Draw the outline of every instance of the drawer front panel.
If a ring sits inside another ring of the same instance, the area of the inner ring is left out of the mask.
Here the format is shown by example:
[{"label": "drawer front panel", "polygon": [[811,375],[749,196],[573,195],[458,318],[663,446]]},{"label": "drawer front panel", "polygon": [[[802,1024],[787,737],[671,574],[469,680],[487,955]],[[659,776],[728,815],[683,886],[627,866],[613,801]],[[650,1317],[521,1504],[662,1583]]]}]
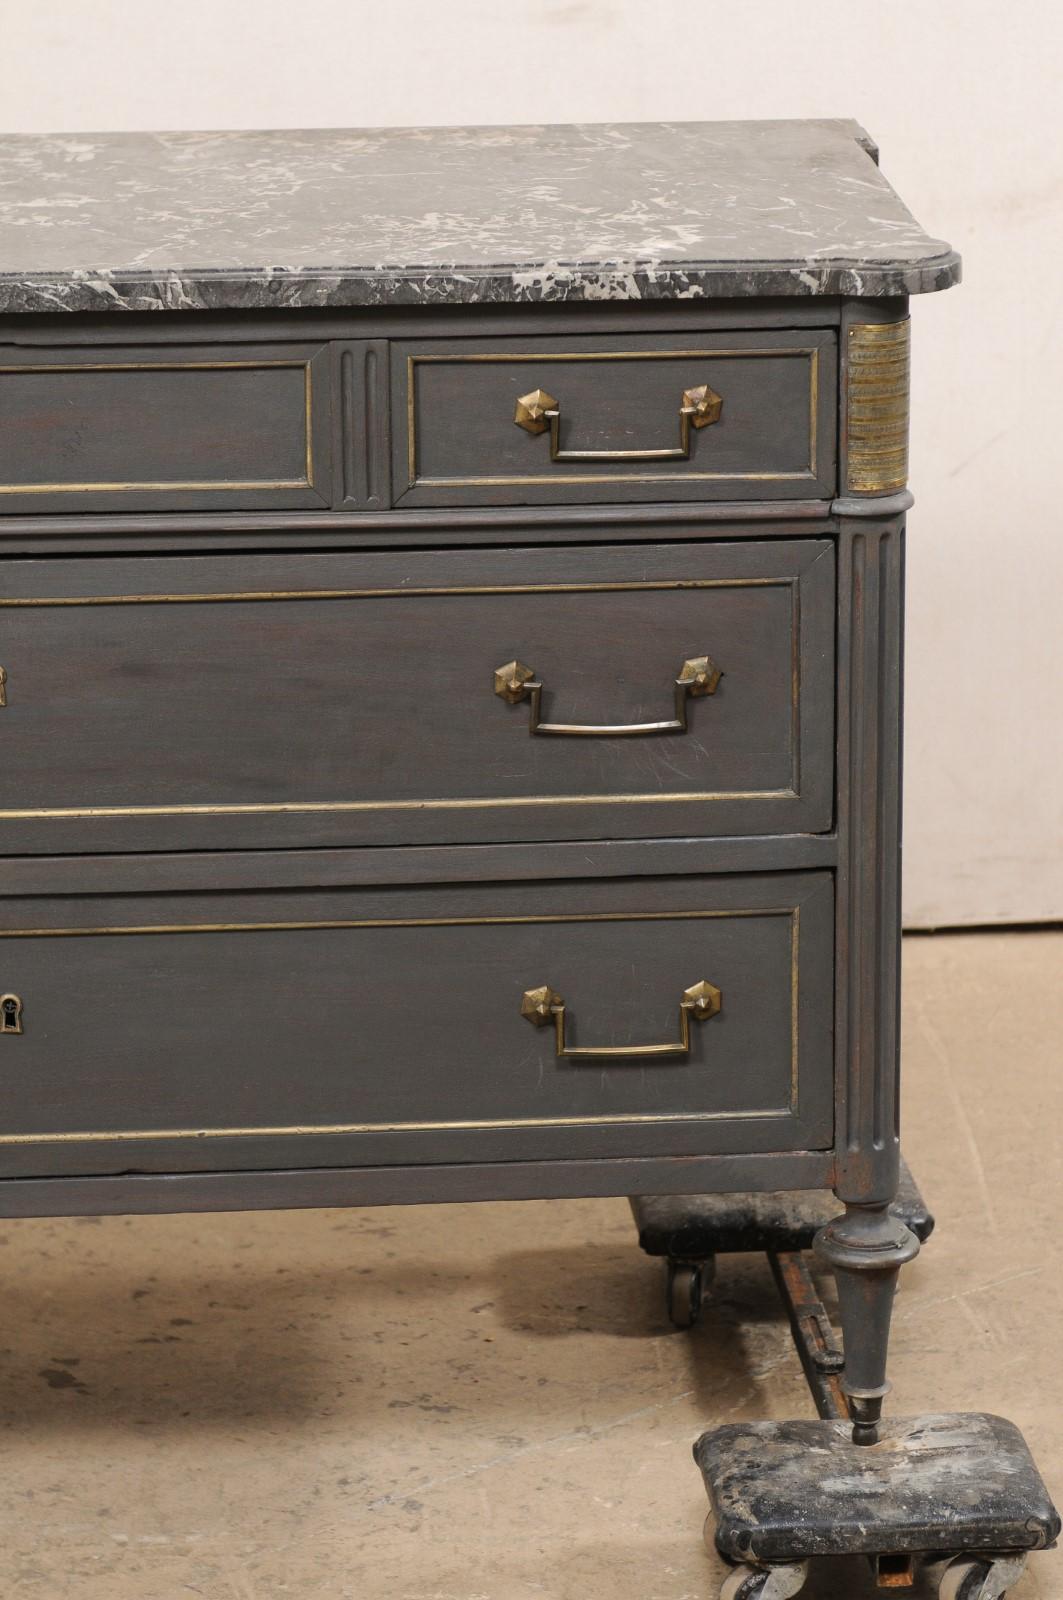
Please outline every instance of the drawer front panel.
[{"label": "drawer front panel", "polygon": [[392,347],[394,490],[397,505],[502,504],[685,499],[714,500],[825,498],[835,493],[836,348],[833,331],[804,330],[675,337],[636,336],[610,343],[587,338],[398,343]]},{"label": "drawer front panel", "polygon": [[[652,837],[823,831],[832,823],[834,555],[829,540],[466,554],[244,557],[7,562],[1,571],[0,626],[7,704],[0,712],[0,850],[6,853]],[[513,662],[538,675],[539,697],[517,684],[518,703],[495,692]],[[684,662],[707,660],[711,679],[683,686]]]},{"label": "drawer front panel", "polygon": [[[1,902],[0,989],[18,1001],[20,1032],[0,1030],[4,1088],[0,1116],[0,1171],[11,1174],[302,1166],[415,1161],[538,1159],[826,1148],[832,1133],[831,973],[832,879],[814,874],[667,880],[200,896],[86,896]],[[565,1003],[566,1047],[591,1052],[559,1058],[555,1020],[536,1028],[522,1012],[524,994],[546,985]],[[682,1019],[683,992],[704,981],[720,992],[718,1014]],[[686,1030],[688,1053],[615,1055],[616,1049],[681,1044]]]},{"label": "drawer front panel", "polygon": [[0,346],[0,513],[318,507],[330,504],[328,351],[320,346],[208,346],[30,350]]}]

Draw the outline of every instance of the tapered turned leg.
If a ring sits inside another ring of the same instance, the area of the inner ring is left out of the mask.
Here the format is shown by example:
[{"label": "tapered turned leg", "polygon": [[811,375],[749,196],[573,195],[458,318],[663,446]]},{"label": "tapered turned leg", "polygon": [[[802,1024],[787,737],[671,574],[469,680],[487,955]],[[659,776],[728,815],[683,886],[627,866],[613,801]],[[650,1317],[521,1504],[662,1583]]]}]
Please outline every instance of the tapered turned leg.
[{"label": "tapered turned leg", "polygon": [[854,1444],[876,1444],[883,1401],[891,1386],[886,1380],[887,1347],[898,1270],[919,1252],[919,1241],[903,1222],[891,1215],[887,1204],[861,1205],[846,1202],[846,1212],[816,1234],[814,1253],[835,1273],[843,1332],[845,1363],[842,1385],[851,1402]]}]

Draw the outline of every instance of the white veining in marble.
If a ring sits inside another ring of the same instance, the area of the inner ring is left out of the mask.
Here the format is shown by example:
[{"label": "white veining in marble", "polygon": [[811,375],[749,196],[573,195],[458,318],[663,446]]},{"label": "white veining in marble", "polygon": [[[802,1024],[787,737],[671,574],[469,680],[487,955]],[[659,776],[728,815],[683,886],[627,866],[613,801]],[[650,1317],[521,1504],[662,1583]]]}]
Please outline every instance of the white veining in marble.
[{"label": "white veining in marble", "polygon": [[0,137],[0,311],[163,309],[579,299],[661,299],[744,294],[902,294],[947,286],[958,277],[958,260],[945,243],[926,236],[883,177],[854,122],[822,121],[20,136]]}]

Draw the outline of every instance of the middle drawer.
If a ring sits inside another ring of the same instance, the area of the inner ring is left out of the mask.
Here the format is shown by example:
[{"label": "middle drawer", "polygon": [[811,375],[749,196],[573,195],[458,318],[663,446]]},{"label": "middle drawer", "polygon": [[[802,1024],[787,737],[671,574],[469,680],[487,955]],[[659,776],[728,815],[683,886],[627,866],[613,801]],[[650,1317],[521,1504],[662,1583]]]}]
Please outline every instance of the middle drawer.
[{"label": "middle drawer", "polygon": [[831,540],[400,554],[341,554],[6,561],[0,591],[0,655],[6,675],[0,791],[0,853],[459,843],[823,831],[832,815],[834,553]]}]

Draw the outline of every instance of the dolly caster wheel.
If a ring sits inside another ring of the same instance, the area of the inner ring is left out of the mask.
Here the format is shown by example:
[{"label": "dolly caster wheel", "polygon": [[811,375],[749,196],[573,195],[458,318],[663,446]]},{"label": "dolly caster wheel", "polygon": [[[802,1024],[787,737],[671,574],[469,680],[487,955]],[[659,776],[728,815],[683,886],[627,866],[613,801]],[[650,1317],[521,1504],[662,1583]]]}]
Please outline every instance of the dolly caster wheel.
[{"label": "dolly caster wheel", "polygon": [[1026,1563],[1025,1554],[999,1558],[963,1556],[957,1557],[943,1568],[933,1570],[938,1582],[938,1600],[1003,1600],[1010,1588],[1019,1580]]},{"label": "dolly caster wheel", "polygon": [[666,1289],[668,1318],[673,1326],[680,1329],[689,1329],[697,1323],[700,1317],[703,1287],[700,1265],[669,1261],[667,1271],[667,1285]]},{"label": "dolly caster wheel", "polygon": [[1008,1591],[1021,1577],[1026,1564],[1026,1555],[959,1555],[944,1568],[933,1568],[933,1574],[938,1582],[938,1600],[1003,1600]]},{"label": "dolly caster wheel", "polygon": [[704,1291],[712,1281],[715,1271],[714,1257],[702,1262],[694,1262],[669,1259],[667,1267],[666,1301],[668,1318],[672,1325],[679,1329],[689,1329],[696,1325],[700,1317]]},{"label": "dolly caster wheel", "polygon": [[791,1600],[804,1585],[808,1574],[808,1562],[798,1564],[760,1568],[738,1567],[729,1574],[722,1585],[720,1600]]}]

